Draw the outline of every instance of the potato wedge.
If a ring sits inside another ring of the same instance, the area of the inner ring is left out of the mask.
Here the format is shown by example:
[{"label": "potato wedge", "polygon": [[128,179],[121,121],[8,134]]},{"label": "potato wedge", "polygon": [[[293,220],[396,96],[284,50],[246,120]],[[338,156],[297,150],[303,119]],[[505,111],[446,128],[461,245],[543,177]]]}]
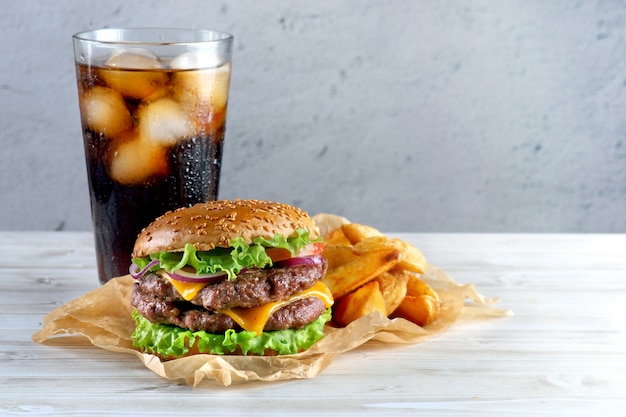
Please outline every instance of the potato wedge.
[{"label": "potato wedge", "polygon": [[398,266],[402,269],[404,269],[421,274],[425,273],[427,267],[427,263],[423,254],[414,246],[407,242],[397,238],[393,238],[380,235],[382,236],[369,236],[354,244],[354,253],[361,254],[368,252],[392,247],[398,249],[401,253],[401,258]]},{"label": "potato wedge", "polygon": [[381,314],[386,315],[386,308],[383,296],[379,289],[379,285],[377,281],[372,281],[359,288],[355,291],[341,298],[335,305],[333,311],[333,316],[338,325],[345,326],[357,319],[378,310]]},{"label": "potato wedge", "polygon": [[352,261],[341,265],[333,269],[329,269],[323,279],[324,282],[328,287],[336,300],[344,296],[365,284],[371,281],[377,276],[384,272],[389,270],[396,265],[400,257],[400,252],[394,248],[383,250],[370,252],[358,257]]},{"label": "potato wedge", "polygon": [[425,326],[438,319],[441,314],[441,303],[429,295],[421,295],[415,296],[411,295],[407,295],[393,313],[393,317],[401,317],[413,322],[419,326]]},{"label": "potato wedge", "polygon": [[359,256],[354,253],[351,246],[345,246],[325,245],[324,251],[321,255],[328,261],[328,270],[334,269],[342,265],[350,262],[356,260]]},{"label": "potato wedge", "polygon": [[407,291],[407,284],[409,279],[410,273],[399,269],[396,267],[391,270],[383,273],[377,276],[373,281],[379,283],[379,287],[385,303],[387,315],[391,314],[399,306],[406,295]]},{"label": "potato wedge", "polygon": [[409,274],[409,278],[407,284],[407,296],[416,296],[427,295],[433,298],[438,301],[440,300],[437,292],[433,289],[426,283],[422,280],[413,274]]},{"label": "potato wedge", "polygon": [[370,226],[354,223],[350,223],[340,226],[343,232],[352,245],[353,245],[368,237],[375,236],[384,236],[381,232],[374,228]]},{"label": "potato wedge", "polygon": [[324,236],[324,241],[326,245],[333,246],[342,246],[351,247],[351,243],[346,236],[343,231],[341,227],[329,231],[329,233]]}]

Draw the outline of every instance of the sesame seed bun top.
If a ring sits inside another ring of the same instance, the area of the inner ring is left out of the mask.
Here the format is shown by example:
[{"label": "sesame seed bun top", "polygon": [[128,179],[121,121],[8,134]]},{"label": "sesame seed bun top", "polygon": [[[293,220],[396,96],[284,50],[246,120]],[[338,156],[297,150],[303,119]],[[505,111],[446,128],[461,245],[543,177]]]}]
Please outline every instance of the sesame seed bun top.
[{"label": "sesame seed bun top", "polygon": [[270,239],[279,233],[287,237],[291,236],[298,229],[308,230],[312,239],[320,235],[314,222],[305,211],[290,205],[270,201],[250,200],[221,200],[202,203],[168,212],[156,219],[140,233],[135,243],[132,258],[138,258],[157,252],[182,252],[187,243],[193,244],[197,250],[205,251],[220,247],[228,247],[231,239],[241,237],[248,245],[256,236]]}]

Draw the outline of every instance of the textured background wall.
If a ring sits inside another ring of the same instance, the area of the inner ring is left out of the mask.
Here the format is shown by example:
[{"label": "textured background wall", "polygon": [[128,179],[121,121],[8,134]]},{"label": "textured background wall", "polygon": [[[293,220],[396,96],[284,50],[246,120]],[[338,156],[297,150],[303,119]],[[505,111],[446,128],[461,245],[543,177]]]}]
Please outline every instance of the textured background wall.
[{"label": "textured background wall", "polygon": [[390,231],[626,232],[626,7],[623,1],[333,1],[132,1],[3,1],[0,26],[0,230],[87,230],[91,228],[70,37],[76,31],[105,26],[182,26],[215,28],[233,33],[236,39],[221,197],[266,198],[297,204],[312,212],[333,212]]}]

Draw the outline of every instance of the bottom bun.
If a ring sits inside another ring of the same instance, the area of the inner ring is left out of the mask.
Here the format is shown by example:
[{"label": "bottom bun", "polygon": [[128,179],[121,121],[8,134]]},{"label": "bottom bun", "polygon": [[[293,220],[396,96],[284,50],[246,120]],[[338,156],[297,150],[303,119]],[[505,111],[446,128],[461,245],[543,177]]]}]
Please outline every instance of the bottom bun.
[{"label": "bottom bun", "polygon": [[132,314],[136,327],[131,337],[134,346],[144,352],[153,354],[165,360],[175,359],[195,354],[248,355],[268,356],[294,354],[306,350],[323,337],[325,324],[332,318],[331,310],[327,309],[322,315],[313,322],[299,329],[292,329],[264,332],[258,335],[254,332],[229,330],[224,334],[213,334],[202,331],[193,331],[172,325],[152,323],[135,310]]}]

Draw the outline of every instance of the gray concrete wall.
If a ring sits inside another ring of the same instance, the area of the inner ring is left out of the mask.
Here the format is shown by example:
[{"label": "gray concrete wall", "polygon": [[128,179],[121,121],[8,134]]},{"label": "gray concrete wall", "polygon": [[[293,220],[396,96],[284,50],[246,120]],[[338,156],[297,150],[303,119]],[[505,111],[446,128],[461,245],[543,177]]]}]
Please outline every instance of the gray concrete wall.
[{"label": "gray concrete wall", "polygon": [[80,30],[106,26],[182,26],[215,28],[233,33],[236,38],[221,197],[273,199],[302,206],[312,213],[331,212],[390,231],[595,232],[626,232],[626,7],[623,1],[520,0],[516,1],[302,1],[118,1],[3,1],[0,21],[0,230],[89,230],[91,226],[73,66],[71,35]]}]

